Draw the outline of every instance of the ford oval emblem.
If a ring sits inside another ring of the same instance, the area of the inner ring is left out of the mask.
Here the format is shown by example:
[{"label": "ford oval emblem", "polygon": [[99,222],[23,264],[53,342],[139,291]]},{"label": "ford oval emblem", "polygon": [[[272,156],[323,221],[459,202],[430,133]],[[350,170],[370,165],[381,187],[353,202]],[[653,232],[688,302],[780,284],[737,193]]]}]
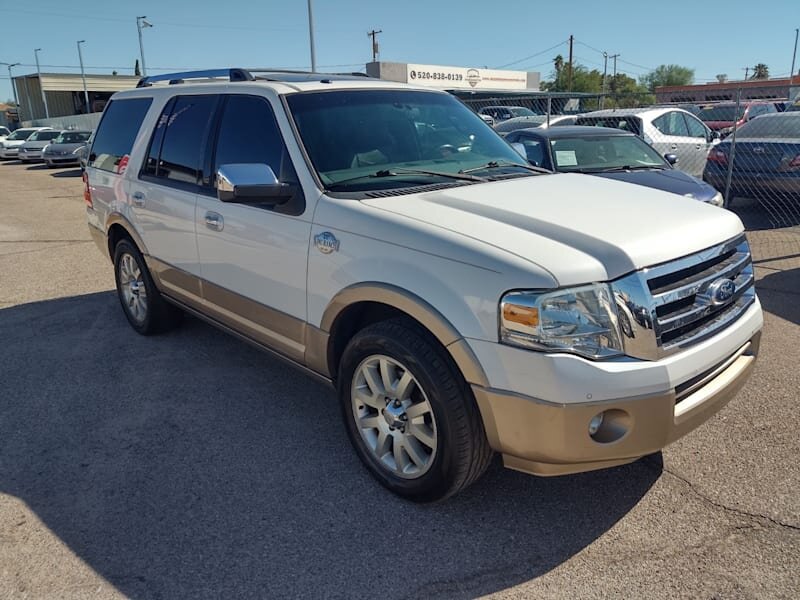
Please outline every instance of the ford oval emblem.
[{"label": "ford oval emblem", "polygon": [[317,249],[324,254],[331,254],[331,253],[339,250],[339,240],[330,232],[326,231],[326,232],[321,233],[314,236],[314,242]]},{"label": "ford oval emblem", "polygon": [[718,306],[728,303],[733,297],[736,291],[736,286],[734,281],[730,279],[724,278],[723,279],[719,279],[710,284],[707,291],[707,295],[712,305]]}]

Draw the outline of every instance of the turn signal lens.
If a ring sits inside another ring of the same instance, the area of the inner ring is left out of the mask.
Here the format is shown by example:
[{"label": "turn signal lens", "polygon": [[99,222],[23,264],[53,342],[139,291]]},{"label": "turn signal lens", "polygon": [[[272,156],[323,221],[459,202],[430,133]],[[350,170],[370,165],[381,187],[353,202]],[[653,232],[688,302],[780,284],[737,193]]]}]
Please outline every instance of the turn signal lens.
[{"label": "turn signal lens", "polygon": [[539,324],[539,313],[538,308],[509,304],[503,304],[503,317],[505,321],[517,323],[524,326],[531,327],[537,327]]},{"label": "turn signal lens", "polygon": [[82,177],[84,184],[84,199],[87,206],[91,208],[93,207],[93,204],[91,196],[89,184],[88,175],[86,171],[84,171]]}]

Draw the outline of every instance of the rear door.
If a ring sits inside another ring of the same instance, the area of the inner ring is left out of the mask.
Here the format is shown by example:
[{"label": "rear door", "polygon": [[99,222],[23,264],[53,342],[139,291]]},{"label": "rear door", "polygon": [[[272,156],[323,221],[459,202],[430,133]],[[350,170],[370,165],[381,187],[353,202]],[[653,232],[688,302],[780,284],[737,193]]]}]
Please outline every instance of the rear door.
[{"label": "rear door", "polygon": [[711,140],[710,129],[705,126],[701,121],[692,115],[684,113],[683,115],[686,121],[689,136],[695,141],[693,148],[692,157],[686,166],[683,170],[698,177],[702,176],[708,154],[713,144]]},{"label": "rear door", "polygon": [[[198,197],[195,219],[206,310],[216,319],[296,360],[302,360],[304,352],[303,336],[306,318],[306,277],[311,225],[305,214],[305,200],[277,123],[272,105],[265,96],[229,95],[224,98],[208,163],[208,176]],[[293,184],[298,191],[287,203],[274,207],[219,201],[215,191],[215,175],[220,165],[254,163],[269,165],[281,182]]]},{"label": "rear door", "polygon": [[196,301],[200,298],[199,269],[195,227],[195,207],[202,173],[203,153],[219,98],[217,95],[186,95],[175,97],[167,103],[158,120],[151,136],[146,157],[138,177],[132,181],[131,192],[132,207],[143,239],[151,256],[157,261],[151,266],[156,272],[165,290],[183,300]]}]

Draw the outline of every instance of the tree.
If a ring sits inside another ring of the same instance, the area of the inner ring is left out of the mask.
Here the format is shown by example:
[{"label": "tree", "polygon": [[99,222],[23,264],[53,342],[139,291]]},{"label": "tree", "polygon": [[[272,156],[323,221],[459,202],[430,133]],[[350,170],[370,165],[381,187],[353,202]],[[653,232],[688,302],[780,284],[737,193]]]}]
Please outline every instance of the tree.
[{"label": "tree", "polygon": [[140,60],[136,59],[134,69],[134,75],[137,76],[141,76],[141,72],[140,68],[139,61]]},{"label": "tree", "polygon": [[689,85],[693,82],[695,73],[694,69],[674,64],[665,64],[659,66],[649,73],[640,78],[641,84],[645,86],[650,92],[654,92],[656,87]]},{"label": "tree", "polygon": [[769,79],[769,69],[767,65],[763,63],[757,63],[753,68],[753,74],[750,79]]},{"label": "tree", "polygon": [[726,74],[717,74],[715,77],[719,83],[726,83],[728,80],[728,75]]}]

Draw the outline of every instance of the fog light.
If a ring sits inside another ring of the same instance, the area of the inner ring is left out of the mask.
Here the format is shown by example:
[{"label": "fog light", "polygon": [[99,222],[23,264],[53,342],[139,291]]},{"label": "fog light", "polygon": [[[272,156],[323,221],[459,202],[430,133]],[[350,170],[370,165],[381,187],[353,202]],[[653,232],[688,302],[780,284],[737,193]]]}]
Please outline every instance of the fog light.
[{"label": "fog light", "polygon": [[602,425],[604,418],[604,413],[599,413],[590,420],[589,427],[589,435],[594,436]]}]

